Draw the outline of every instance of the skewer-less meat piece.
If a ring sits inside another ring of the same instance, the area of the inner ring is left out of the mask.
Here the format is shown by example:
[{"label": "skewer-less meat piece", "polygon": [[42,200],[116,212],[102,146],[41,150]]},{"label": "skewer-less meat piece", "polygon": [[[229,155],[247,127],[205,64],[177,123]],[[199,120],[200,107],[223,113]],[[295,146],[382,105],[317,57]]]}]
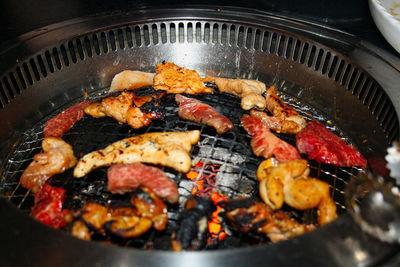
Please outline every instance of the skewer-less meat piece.
[{"label": "skewer-less meat piece", "polygon": [[184,93],[188,94],[209,93],[213,92],[212,88],[204,86],[203,82],[200,76],[196,71],[180,67],[171,62],[164,63],[158,63],[156,66],[156,75],[154,78],[154,90],[164,90],[168,93]]},{"label": "skewer-less meat piece", "polygon": [[240,79],[230,79],[210,76],[206,76],[203,80],[204,81],[214,82],[217,86],[220,92],[232,94],[241,98],[241,105],[242,109],[247,110],[254,108],[261,110],[265,109],[267,104],[265,99],[262,95],[266,90],[266,85],[261,82],[256,80]]},{"label": "skewer-less meat piece", "polygon": [[23,187],[31,190],[35,193],[48,179],[57,174],[61,173],[75,165],[77,161],[75,157],[71,146],[58,137],[47,137],[42,142],[42,146],[43,152],[34,155],[33,160],[20,177],[20,182]]},{"label": "skewer-less meat piece", "polygon": [[174,203],[178,201],[179,195],[176,184],[160,169],[152,166],[147,166],[137,162],[138,163],[126,164],[115,164],[110,167],[107,172],[108,183],[107,190],[113,193],[120,193],[122,194],[126,192],[131,191],[137,188],[141,185],[151,189],[154,193],[160,197],[167,199],[169,203]]},{"label": "skewer-less meat piece", "polygon": [[337,217],[336,210],[336,204],[330,196],[330,189],[328,184],[318,179],[308,177],[309,171],[306,160],[301,159],[283,163],[281,163],[277,166],[270,167],[266,169],[257,170],[257,178],[261,181],[259,186],[261,198],[269,206],[274,209],[280,209],[285,201],[290,206],[300,210],[306,210],[318,207],[318,224],[323,225],[332,221]]},{"label": "skewer-less meat piece", "polygon": [[78,163],[74,170],[74,176],[79,178],[84,176],[92,170],[99,167],[108,166],[117,163],[128,163],[141,162],[161,165],[173,168],[178,171],[183,172],[189,172],[191,165],[191,159],[189,155],[192,145],[197,143],[200,137],[200,132],[197,130],[184,132],[161,132],[147,133],[142,135],[131,137],[115,142],[104,149],[92,152],[82,157]]},{"label": "skewer-less meat piece", "polygon": [[181,118],[199,123],[202,123],[213,127],[216,129],[217,133],[222,134],[232,129],[234,124],[226,117],[222,115],[214,108],[198,100],[193,98],[189,98],[179,94],[178,93],[175,97],[176,102],[179,103],[178,114]]},{"label": "skewer-less meat piece", "polygon": [[296,134],[302,130],[306,126],[306,122],[304,118],[292,107],[281,100],[276,94],[276,86],[272,86],[267,89],[265,98],[267,104],[266,109],[273,114],[269,116],[264,112],[253,110],[250,112],[251,116],[261,120],[264,125],[273,130],[282,133],[292,134]]},{"label": "skewer-less meat piece", "polygon": [[276,136],[265,126],[257,119],[245,114],[241,119],[241,123],[244,128],[252,137],[251,142],[251,146],[255,155],[264,157],[268,159],[273,156],[280,162],[284,162],[293,160],[301,158],[295,147],[292,146],[284,141],[280,139]]},{"label": "skewer-less meat piece", "polygon": [[150,73],[139,71],[125,70],[115,75],[111,83],[110,90],[110,92],[118,91],[122,91],[126,89],[130,90],[143,87],[152,86],[153,84],[153,80],[155,75],[154,73]]}]

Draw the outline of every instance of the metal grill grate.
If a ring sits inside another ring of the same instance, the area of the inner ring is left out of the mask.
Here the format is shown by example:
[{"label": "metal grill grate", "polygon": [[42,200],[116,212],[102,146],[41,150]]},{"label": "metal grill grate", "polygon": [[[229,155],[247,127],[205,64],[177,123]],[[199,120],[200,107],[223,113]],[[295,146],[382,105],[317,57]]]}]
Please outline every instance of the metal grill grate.
[{"label": "metal grill grate", "polygon": [[[254,156],[250,146],[250,139],[244,130],[239,126],[241,117],[244,112],[240,107],[240,99],[226,94],[216,93],[212,95],[195,96],[203,101],[215,107],[223,114],[230,118],[235,126],[234,130],[218,136],[213,128],[180,119],[177,115],[177,106],[173,97],[164,97],[160,107],[164,111],[165,119],[153,121],[148,127],[133,131],[128,125],[120,124],[110,118],[97,119],[87,116],[78,122],[63,138],[67,142],[73,146],[76,155],[82,155],[95,150],[103,148],[108,144],[127,137],[147,132],[164,131],[183,131],[197,129],[201,130],[201,140],[192,148],[191,157],[193,161],[220,165],[219,171],[216,177],[215,189],[230,198],[236,198],[240,196],[253,196],[258,194],[258,184],[255,173],[258,166],[262,159]],[[15,146],[13,151],[4,162],[0,187],[0,194],[2,198],[6,198],[28,214],[33,204],[33,195],[18,184],[20,175],[31,161],[34,154],[39,152],[43,138],[42,129],[48,117],[24,134]],[[107,185],[106,168],[101,168],[93,171],[82,179],[76,179],[72,177],[72,170],[55,176],[51,180],[52,185],[64,187],[67,191],[65,208],[76,210],[89,201],[101,203],[121,201],[123,197],[109,193],[106,189]],[[150,247],[161,249],[170,249],[170,245],[165,236],[169,236],[182,209],[185,198],[190,196],[195,183],[185,178],[185,175],[168,168],[163,168],[167,175],[178,184],[181,203],[179,207],[169,206],[169,225],[164,235],[153,231],[137,239],[122,242],[122,245],[131,246],[145,249]],[[330,184],[332,195],[337,204],[339,214],[345,211],[344,189],[350,178],[358,173],[357,168],[339,168],[310,161],[311,176],[320,178]],[[314,119],[327,121],[325,117],[312,108],[301,104],[296,98],[281,95],[284,100],[291,103],[303,116]],[[295,141],[293,137],[285,135],[279,135],[293,145]],[[345,137],[336,127],[329,127],[340,136]],[[210,174],[204,167],[199,170],[200,174]],[[96,93],[92,96],[95,100],[104,94]]]}]

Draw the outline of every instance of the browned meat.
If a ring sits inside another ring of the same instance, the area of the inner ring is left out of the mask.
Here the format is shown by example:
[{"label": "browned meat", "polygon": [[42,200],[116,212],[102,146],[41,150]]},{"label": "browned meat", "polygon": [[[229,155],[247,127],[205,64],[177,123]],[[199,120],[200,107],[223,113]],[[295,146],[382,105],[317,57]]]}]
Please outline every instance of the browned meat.
[{"label": "browned meat", "polygon": [[129,90],[148,86],[152,86],[153,82],[153,79],[155,75],[154,73],[150,73],[138,71],[126,70],[115,75],[111,83],[110,90],[110,92],[117,91],[121,91],[126,89]]},{"label": "browned meat", "polygon": [[107,173],[108,181],[108,191],[115,193],[123,193],[134,190],[140,186],[144,186],[150,188],[153,192],[160,197],[167,199],[169,203],[174,203],[178,201],[179,195],[176,184],[169,178],[166,175],[163,171],[158,168],[138,163],[134,163],[130,164],[117,164],[113,165],[109,168]]},{"label": "browned meat", "polygon": [[226,117],[222,115],[214,108],[209,105],[203,103],[197,99],[189,98],[179,94],[178,93],[175,97],[176,102],[179,104],[178,113],[179,117],[184,119],[211,126],[216,129],[217,133],[222,134],[230,130],[234,127],[232,122]]},{"label": "browned meat", "polygon": [[77,161],[75,157],[71,146],[58,137],[47,137],[42,142],[42,146],[43,152],[34,155],[33,160],[30,164],[24,171],[20,178],[20,183],[24,188],[32,190],[32,192],[37,192],[40,187],[49,179],[56,174],[61,173],[75,165]]},{"label": "browned meat", "polygon": [[56,137],[63,137],[64,133],[71,129],[76,122],[83,118],[84,114],[84,109],[91,104],[92,100],[87,100],[70,107],[64,111],[57,115],[51,119],[45,124],[44,131],[44,136],[47,137],[53,136]]},{"label": "browned meat", "polygon": [[85,224],[84,222],[80,221],[75,221],[73,225],[71,230],[71,234],[75,237],[85,240],[91,240],[90,230],[89,229]]},{"label": "browned meat", "polygon": [[156,67],[156,75],[154,78],[154,90],[164,90],[168,93],[184,93],[189,94],[208,93],[212,93],[212,88],[204,86],[202,79],[196,71],[180,67],[171,62],[165,63],[158,63]]}]

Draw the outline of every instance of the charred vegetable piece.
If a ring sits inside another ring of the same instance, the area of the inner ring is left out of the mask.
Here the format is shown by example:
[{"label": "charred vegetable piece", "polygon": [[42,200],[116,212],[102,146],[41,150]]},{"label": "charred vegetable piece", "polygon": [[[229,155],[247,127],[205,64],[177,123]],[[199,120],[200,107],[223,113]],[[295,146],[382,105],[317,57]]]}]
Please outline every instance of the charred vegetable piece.
[{"label": "charred vegetable piece", "polygon": [[188,250],[199,249],[203,248],[206,244],[207,240],[208,228],[208,220],[210,219],[212,212],[216,211],[216,207],[211,199],[194,196],[188,200],[185,206],[185,209],[181,215],[177,228],[173,234],[172,239],[172,247],[174,251]]}]

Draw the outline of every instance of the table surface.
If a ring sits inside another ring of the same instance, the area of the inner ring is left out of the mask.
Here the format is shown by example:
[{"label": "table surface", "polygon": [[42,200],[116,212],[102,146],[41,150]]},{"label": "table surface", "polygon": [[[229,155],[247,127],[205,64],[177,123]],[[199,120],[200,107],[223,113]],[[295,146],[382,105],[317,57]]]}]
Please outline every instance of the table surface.
[{"label": "table surface", "polygon": [[370,42],[392,54],[399,56],[399,54],[390,46],[377,29],[370,14],[367,0],[337,0],[333,1],[329,0],[261,0],[245,1],[229,0],[199,0],[195,1],[169,0],[166,6],[166,1],[154,0],[137,0],[133,1],[125,0],[84,0],[21,0],[17,1],[0,1],[0,25],[2,25],[0,31],[1,36],[0,43],[12,42],[20,35],[48,25],[75,18],[84,17],[106,12],[121,11],[125,11],[135,9],[157,7],[180,7],[186,4],[232,6],[258,9],[264,11],[278,13],[287,16],[303,19],[336,28],[354,35],[365,41]]}]

